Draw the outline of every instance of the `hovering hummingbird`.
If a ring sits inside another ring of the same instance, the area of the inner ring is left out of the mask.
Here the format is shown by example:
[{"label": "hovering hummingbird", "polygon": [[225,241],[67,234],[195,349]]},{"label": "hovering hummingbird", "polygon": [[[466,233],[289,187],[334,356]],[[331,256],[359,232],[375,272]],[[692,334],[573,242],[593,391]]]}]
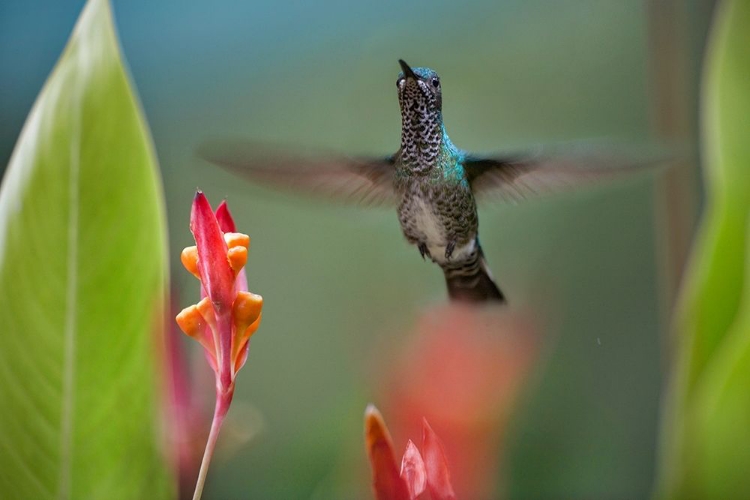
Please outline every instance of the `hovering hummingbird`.
[{"label": "hovering hummingbird", "polygon": [[[334,155],[312,156],[290,154],[282,150],[269,152],[267,148],[249,143],[214,144],[200,149],[199,154],[208,160],[255,181],[280,187],[316,192],[358,203],[396,205],[403,234],[408,242],[417,247],[423,259],[427,257],[443,269],[450,299],[465,302],[505,301],[505,297],[496,284],[488,267],[479,240],[476,195],[497,195],[507,200],[517,200],[542,191],[553,191],[562,186],[579,184],[588,178],[597,179],[622,169],[622,165],[612,165],[611,158],[598,158],[593,154],[553,156],[538,153],[485,157],[471,154],[456,147],[449,138],[443,121],[441,81],[436,72],[428,68],[412,68],[404,60],[398,60],[402,70],[396,81],[402,121],[401,146],[395,154],[382,158],[348,158]],[[589,168],[592,162],[609,164],[607,169]]]}]

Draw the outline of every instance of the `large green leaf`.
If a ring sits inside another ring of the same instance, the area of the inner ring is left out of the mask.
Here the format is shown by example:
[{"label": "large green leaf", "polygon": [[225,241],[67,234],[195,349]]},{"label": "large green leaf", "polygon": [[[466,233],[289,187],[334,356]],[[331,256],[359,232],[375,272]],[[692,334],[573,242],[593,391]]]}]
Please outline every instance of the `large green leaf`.
[{"label": "large green leaf", "polygon": [[659,496],[663,498],[750,498],[750,346],[750,175],[750,29],[750,0],[728,0],[722,3],[714,24],[705,71],[703,117],[705,172],[707,184],[707,204],[676,323],[678,346],[675,371],[663,429],[662,470]]},{"label": "large green leaf", "polygon": [[160,182],[148,131],[124,69],[107,0],[89,0],[63,54],[41,92],[25,124],[0,191],[0,499],[89,498],[168,498],[173,490],[159,430],[159,371],[156,364],[160,339],[155,334],[162,319],[165,288],[165,217]]}]

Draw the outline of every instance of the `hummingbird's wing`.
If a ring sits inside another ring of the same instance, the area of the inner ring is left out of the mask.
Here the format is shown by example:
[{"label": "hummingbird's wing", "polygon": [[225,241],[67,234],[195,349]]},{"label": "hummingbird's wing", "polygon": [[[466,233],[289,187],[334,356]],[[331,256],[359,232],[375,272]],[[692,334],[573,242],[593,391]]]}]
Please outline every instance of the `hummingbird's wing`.
[{"label": "hummingbird's wing", "polygon": [[303,151],[260,143],[244,141],[208,142],[197,149],[198,156],[231,172],[260,185],[305,194],[321,195],[327,198],[352,203],[368,205],[395,205],[396,201],[393,185],[395,170],[394,156],[383,158],[355,158],[318,151]]},{"label": "hummingbird's wing", "polygon": [[548,150],[539,149],[531,152],[514,155],[491,157],[482,157],[468,154],[464,160],[464,167],[473,191],[480,198],[492,198],[514,202],[534,196],[560,192],[623,177],[627,174],[645,170],[668,161],[668,157],[664,155],[635,155],[630,152],[626,154],[610,149],[585,148],[563,148]]}]

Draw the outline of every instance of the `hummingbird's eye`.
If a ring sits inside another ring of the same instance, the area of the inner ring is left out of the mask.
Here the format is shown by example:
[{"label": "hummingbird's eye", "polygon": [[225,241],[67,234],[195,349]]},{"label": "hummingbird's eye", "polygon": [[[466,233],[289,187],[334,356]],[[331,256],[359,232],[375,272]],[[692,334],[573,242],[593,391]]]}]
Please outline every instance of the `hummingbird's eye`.
[{"label": "hummingbird's eye", "polygon": [[438,88],[440,85],[439,79],[437,78],[433,78],[431,82],[433,86],[433,87]]}]

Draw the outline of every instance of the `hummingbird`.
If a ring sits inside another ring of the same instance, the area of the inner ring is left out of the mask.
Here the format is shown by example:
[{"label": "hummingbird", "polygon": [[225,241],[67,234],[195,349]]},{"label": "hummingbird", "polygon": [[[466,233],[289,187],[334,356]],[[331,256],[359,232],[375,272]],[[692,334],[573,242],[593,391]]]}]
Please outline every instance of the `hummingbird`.
[{"label": "hummingbird", "polygon": [[[198,154],[205,159],[262,184],[316,193],[362,204],[395,205],[404,238],[417,248],[423,259],[428,258],[442,269],[450,300],[472,303],[504,303],[506,299],[494,280],[480,244],[476,196],[498,196],[503,200],[517,201],[530,195],[557,190],[567,185],[575,185],[586,179],[598,179],[619,171],[623,165],[612,166],[611,158],[601,158],[589,152],[583,156],[574,154],[550,155],[538,151],[490,156],[475,155],[456,147],[448,136],[443,118],[441,80],[434,70],[423,67],[412,67],[399,58],[401,70],[396,81],[401,117],[401,145],[394,154],[380,158],[350,158],[339,155],[302,155],[282,149],[269,151],[265,146],[241,142],[203,145]],[[608,163],[608,169],[587,168],[592,163]]]}]

